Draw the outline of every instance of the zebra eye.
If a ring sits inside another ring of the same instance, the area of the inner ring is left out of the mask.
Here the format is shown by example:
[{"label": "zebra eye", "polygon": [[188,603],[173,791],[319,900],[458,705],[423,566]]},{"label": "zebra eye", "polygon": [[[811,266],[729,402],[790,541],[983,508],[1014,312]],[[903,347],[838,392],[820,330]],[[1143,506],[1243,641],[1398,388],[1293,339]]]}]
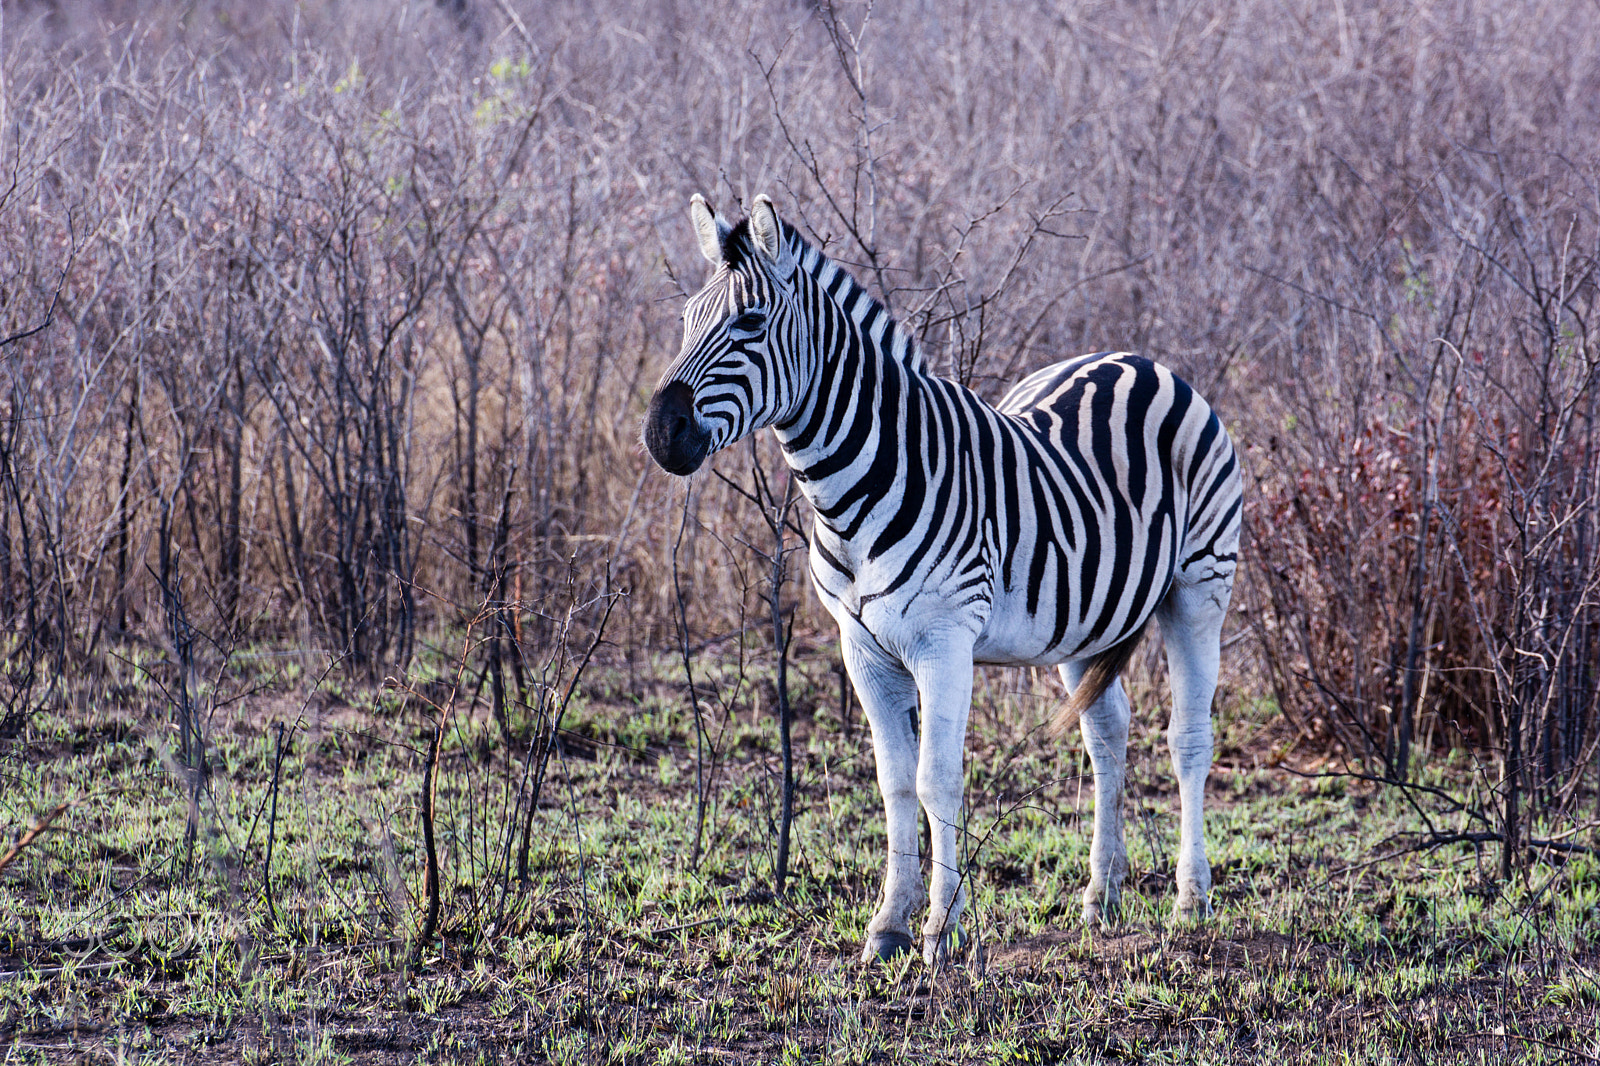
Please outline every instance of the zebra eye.
[{"label": "zebra eye", "polygon": [[755,310],[746,310],[736,317],[728,324],[731,332],[741,334],[758,334],[764,327],[766,320],[766,315],[763,311]]}]

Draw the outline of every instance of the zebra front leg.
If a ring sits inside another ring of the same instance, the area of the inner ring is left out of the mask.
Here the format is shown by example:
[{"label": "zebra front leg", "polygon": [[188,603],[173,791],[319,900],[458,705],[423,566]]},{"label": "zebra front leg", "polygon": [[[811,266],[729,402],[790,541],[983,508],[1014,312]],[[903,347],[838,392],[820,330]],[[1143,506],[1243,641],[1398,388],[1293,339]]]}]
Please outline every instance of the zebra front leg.
[{"label": "zebra front leg", "polygon": [[[1084,712],[1080,723],[1094,773],[1094,825],[1090,856],[1089,881],[1083,893],[1083,919],[1086,926],[1110,925],[1119,913],[1121,887],[1129,869],[1124,837],[1123,795],[1130,710],[1120,679],[1107,688],[1101,698]],[[1070,691],[1076,688],[1084,668],[1079,664],[1065,664],[1059,669]]]},{"label": "zebra front leg", "polygon": [[932,845],[929,911],[923,927],[923,951],[926,964],[935,966],[961,936],[959,922],[967,900],[964,865],[961,859],[964,749],[973,682],[971,643],[930,654],[914,668],[923,710],[923,717],[916,780],[917,794],[930,825]]},{"label": "zebra front leg", "polygon": [[878,781],[884,804],[888,842],[888,854],[880,906],[869,923],[861,960],[889,960],[914,948],[910,919],[926,902],[919,863],[917,782],[917,690],[909,672],[869,643],[846,638],[842,641],[845,663],[871,729]]},{"label": "zebra front leg", "polygon": [[1168,732],[1169,747],[1179,786],[1181,809],[1175,916],[1181,920],[1204,918],[1211,914],[1209,895],[1211,877],[1203,833],[1204,788],[1213,762],[1211,704],[1219,669],[1221,629],[1231,585],[1231,576],[1192,586],[1175,585],[1157,613],[1165,644],[1174,706]]}]

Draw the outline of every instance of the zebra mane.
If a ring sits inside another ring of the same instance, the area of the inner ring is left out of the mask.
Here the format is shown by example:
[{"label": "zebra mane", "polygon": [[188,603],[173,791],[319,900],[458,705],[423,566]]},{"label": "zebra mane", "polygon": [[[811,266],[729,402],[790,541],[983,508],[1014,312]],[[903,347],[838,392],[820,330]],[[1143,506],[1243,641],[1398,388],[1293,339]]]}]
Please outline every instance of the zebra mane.
[{"label": "zebra mane", "polygon": [[800,269],[806,271],[833,300],[842,312],[856,323],[863,339],[883,355],[916,372],[924,372],[923,356],[910,331],[900,326],[886,307],[846,270],[804,239],[793,226],[783,221],[782,231],[792,250]]}]

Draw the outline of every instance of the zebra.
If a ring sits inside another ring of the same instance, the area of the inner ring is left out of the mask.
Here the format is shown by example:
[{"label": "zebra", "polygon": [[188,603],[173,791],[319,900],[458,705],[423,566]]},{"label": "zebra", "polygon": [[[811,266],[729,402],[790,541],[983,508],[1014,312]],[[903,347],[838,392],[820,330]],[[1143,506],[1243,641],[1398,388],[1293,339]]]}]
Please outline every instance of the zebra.
[{"label": "zebra", "polygon": [[[868,924],[861,959],[889,959],[915,948],[910,924],[923,907],[921,953],[932,966],[966,941],[958,923],[968,897],[959,856],[964,750],[975,664],[1057,666],[1071,696],[1052,722],[1055,734],[1080,721],[1094,775],[1094,827],[1082,915],[1090,928],[1115,922],[1127,863],[1122,804],[1130,706],[1119,676],[1152,616],[1164,637],[1174,705],[1167,736],[1182,801],[1175,919],[1209,917],[1211,877],[1203,836],[1203,790],[1214,757],[1210,713],[1240,537],[1242,486],[1235,449],[1219,418],[1201,396],[1164,366],[1128,353],[1100,353],[1061,361],[1027,376],[993,407],[962,385],[930,374],[912,337],[859,282],[779,218],[769,197],[756,197],[747,218],[733,225],[696,194],[689,209],[700,250],[714,272],[684,308],[682,351],[662,375],[642,425],[643,442],[660,468],[687,477],[712,453],[769,426],[813,511],[809,572],[820,598],[839,625],[843,661],[868,720],[886,819],[888,854],[879,906]],[[931,899],[921,880],[917,804],[931,826]]]}]

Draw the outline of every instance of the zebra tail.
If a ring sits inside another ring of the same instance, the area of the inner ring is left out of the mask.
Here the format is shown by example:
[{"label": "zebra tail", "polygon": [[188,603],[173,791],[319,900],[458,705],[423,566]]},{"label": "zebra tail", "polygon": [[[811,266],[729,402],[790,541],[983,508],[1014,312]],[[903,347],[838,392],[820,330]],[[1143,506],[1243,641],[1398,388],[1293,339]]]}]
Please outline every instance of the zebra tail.
[{"label": "zebra tail", "polygon": [[1122,641],[1091,658],[1084,674],[1064,705],[1054,717],[1048,728],[1049,736],[1058,740],[1077,725],[1084,711],[1094,704],[1118,678],[1140,643],[1145,629],[1143,625]]}]

